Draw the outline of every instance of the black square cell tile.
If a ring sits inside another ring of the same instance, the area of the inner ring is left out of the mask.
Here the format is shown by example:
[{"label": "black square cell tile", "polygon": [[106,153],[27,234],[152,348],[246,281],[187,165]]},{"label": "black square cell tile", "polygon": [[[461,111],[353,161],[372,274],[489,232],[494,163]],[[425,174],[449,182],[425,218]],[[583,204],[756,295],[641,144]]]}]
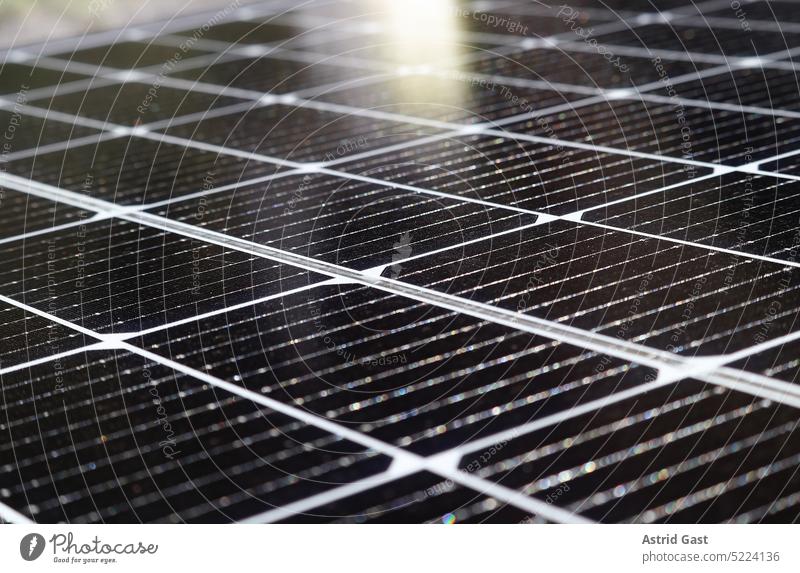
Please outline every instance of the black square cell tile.
[{"label": "black square cell tile", "polygon": [[223,62],[218,62],[208,66],[194,68],[176,72],[173,76],[177,78],[217,85],[277,94],[333,86],[340,83],[345,83],[363,77],[373,75],[369,71],[345,65],[332,65],[321,62],[316,63],[300,62],[268,57],[246,58]]},{"label": "black square cell tile", "polygon": [[0,501],[40,523],[129,523],[228,522],[242,519],[381,472],[390,464],[388,458],[188,376],[128,353],[94,352],[36,366],[1,376],[5,395],[4,430],[0,436],[3,470],[0,475]]},{"label": "black square cell tile", "polygon": [[736,19],[741,21],[758,20],[780,24],[787,23],[800,23],[800,13],[797,8],[797,2],[776,0],[758,0],[754,2],[746,0],[745,1],[733,3],[729,6],[706,12],[707,17]]},{"label": "black square cell tile", "polygon": [[[560,221],[535,227],[510,235],[493,238],[407,262],[396,276],[399,280],[526,314],[683,355],[715,355],[733,352],[755,345],[766,323],[770,323],[766,336],[769,340],[793,332],[797,327],[800,269],[707,249]],[[776,317],[766,312],[771,304],[781,309]]]},{"label": "black square cell tile", "polygon": [[676,85],[675,88],[680,97],[735,105],[760,107],[772,110],[785,110],[796,111],[800,110],[800,79],[796,71],[790,70],[759,68],[748,68],[735,70]]},{"label": "black square cell tile", "polygon": [[337,165],[337,169],[388,181],[523,209],[562,215],[685,181],[700,174],[711,173],[707,169],[582,149],[570,148],[488,135],[469,135],[433,142]]},{"label": "black square cell tile", "polygon": [[[647,50],[668,50],[676,52],[705,54],[729,57],[756,57],[800,47],[800,33],[782,30],[749,32],[738,27],[725,28],[702,25],[692,26],[683,24],[679,22],[663,23],[634,26],[625,30],[599,34],[595,38],[599,45],[611,46],[616,45],[640,48]],[[613,52],[613,48],[609,47],[609,51]]]},{"label": "black square cell tile", "polygon": [[229,155],[225,155],[134,137],[121,137],[67,149],[11,161],[6,166],[6,170],[13,174],[120,205],[139,205],[172,199],[188,194],[205,192],[251,179],[274,174],[283,168],[274,164],[252,161]]},{"label": "black square cell tile", "polygon": [[206,40],[211,40],[228,43],[232,45],[239,44],[270,44],[279,43],[288,47],[293,45],[297,40],[307,38],[313,34],[302,28],[279,22],[237,21],[231,21],[217,24],[209,27],[205,26],[174,32],[175,35]]},{"label": "black square cell tile", "polygon": [[[325,175],[291,175],[197,199],[191,199],[159,208],[153,212],[163,216],[283,250],[361,270],[389,264],[434,250],[534,223],[536,216],[433,195],[393,188],[379,184]],[[202,218],[196,215],[202,209]]]},{"label": "black square cell tile", "polygon": [[800,176],[800,153],[779,158],[775,160],[769,161],[762,163],[758,166],[760,170],[794,176]]},{"label": "black square cell tile", "polygon": [[583,219],[608,225],[707,245],[796,262],[800,245],[800,181],[738,173],[704,180],[590,211],[584,214]]},{"label": "black square cell tile", "polygon": [[441,75],[416,74],[395,76],[378,82],[371,81],[361,85],[350,86],[321,95],[316,98],[324,101],[363,108],[374,111],[387,112],[452,122],[474,123],[493,122],[524,113],[535,114],[547,108],[566,104],[572,101],[585,98],[587,94],[508,85],[500,81],[466,76],[458,72],[445,72]]},{"label": "black square cell tile", "polygon": [[7,109],[0,108],[0,152],[0,168],[4,164],[10,154],[35,148],[50,144],[57,143],[101,133],[98,130],[59,121],[47,120],[31,115],[24,114],[13,102]]},{"label": "black square cell tile", "polygon": [[[758,374],[793,384],[800,384],[800,341],[795,339],[751,355],[729,365],[732,367],[744,371]],[[756,342],[762,342],[764,337]]]},{"label": "black square cell tile", "polygon": [[66,52],[53,56],[61,59],[111,68],[124,69],[132,69],[164,65],[171,66],[191,58],[211,54],[211,52],[194,48],[182,49],[178,47],[158,44],[145,41],[137,42],[129,41]]},{"label": "black square cell tile", "polygon": [[166,130],[166,134],[259,154],[278,159],[305,162],[332,160],[416,139],[438,131],[428,127],[372,118],[355,114],[338,113],[285,105],[269,105],[240,112],[171,127]]},{"label": "black square cell tile", "polygon": [[89,77],[76,73],[54,70],[31,64],[5,62],[0,69],[0,94],[10,94],[13,100],[13,94],[22,93],[32,90],[52,86],[57,86],[82,79],[86,79]]},{"label": "black square cell tile", "polygon": [[484,450],[466,456],[461,462],[462,469],[477,467],[476,475],[596,521],[607,522],[681,523],[758,522],[792,523],[800,514],[797,495],[800,485],[797,469],[800,462],[800,435],[797,428],[798,410],[771,401],[686,379],[676,385],[670,385],[600,409],[494,445],[487,463]]},{"label": "black square cell tile", "polygon": [[652,102],[625,99],[602,102],[502,126],[509,131],[624,149],[689,160],[720,163],[734,166],[768,158],[800,148],[800,119],[685,105],[680,103]]},{"label": "black square cell tile", "polygon": [[712,64],[636,56],[628,54],[619,54],[609,59],[600,53],[590,52],[567,51],[559,49],[518,50],[501,56],[480,59],[467,65],[468,69],[472,72],[494,76],[501,76],[591,87],[606,88],[625,88],[659,82],[664,78],[672,80],[686,74],[696,73],[714,65]]},{"label": "black square cell tile", "polygon": [[308,510],[285,519],[282,523],[409,523],[441,523],[448,524],[471,523],[543,523],[544,520],[508,504],[427,472],[423,472],[377,485],[354,495]]},{"label": "black square cell tile", "polygon": [[143,348],[257,392],[343,424],[355,430],[424,455],[444,451],[474,439],[598,400],[656,379],[653,370],[411,300],[361,286],[348,285],[319,287],[218,316],[152,333],[135,342]]},{"label": "black square cell tile", "polygon": [[7,239],[26,233],[44,230],[74,221],[82,215],[82,211],[73,206],[13,190],[0,187],[0,239]]},{"label": "black square cell tile", "polygon": [[77,331],[3,301],[0,305],[0,336],[3,341],[0,351],[0,370],[51,356],[97,342],[98,341]]},{"label": "black square cell tile", "polygon": [[227,97],[187,91],[154,84],[140,83],[125,83],[96,88],[86,91],[60,95],[53,98],[31,100],[31,105],[111,123],[131,126],[165,120],[169,121],[186,115],[202,113],[227,106],[244,103],[243,100]]},{"label": "black square cell tile", "polygon": [[272,295],[318,282],[327,278],[318,274],[170,233],[124,221],[105,220],[0,245],[0,292],[4,295],[97,332],[135,332]]}]

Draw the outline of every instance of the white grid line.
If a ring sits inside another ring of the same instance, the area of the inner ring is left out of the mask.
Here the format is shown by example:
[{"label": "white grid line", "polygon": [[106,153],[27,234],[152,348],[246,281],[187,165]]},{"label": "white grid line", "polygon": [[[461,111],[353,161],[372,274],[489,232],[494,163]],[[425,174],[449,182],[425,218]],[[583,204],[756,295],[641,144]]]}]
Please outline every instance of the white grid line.
[{"label": "white grid line", "polygon": [[244,519],[241,523],[274,523],[339,500],[391,482],[414,473],[414,468],[409,468],[399,472],[388,470],[380,474],[361,479],[357,481],[269,510]]}]

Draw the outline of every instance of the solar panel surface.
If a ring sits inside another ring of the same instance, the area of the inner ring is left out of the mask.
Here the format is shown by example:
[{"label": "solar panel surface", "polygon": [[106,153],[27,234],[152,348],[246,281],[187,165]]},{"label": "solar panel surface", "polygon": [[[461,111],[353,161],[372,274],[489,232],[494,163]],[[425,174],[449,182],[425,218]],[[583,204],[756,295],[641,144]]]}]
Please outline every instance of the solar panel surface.
[{"label": "solar panel surface", "polygon": [[800,169],[800,95],[793,57],[800,53],[796,1],[742,2],[745,19],[726,1],[443,1],[423,14],[398,2],[316,1],[305,4],[271,0],[75,39],[6,49],[0,75],[0,367],[0,521],[93,523],[266,522],[318,523],[795,522],[800,518],[800,325]]}]

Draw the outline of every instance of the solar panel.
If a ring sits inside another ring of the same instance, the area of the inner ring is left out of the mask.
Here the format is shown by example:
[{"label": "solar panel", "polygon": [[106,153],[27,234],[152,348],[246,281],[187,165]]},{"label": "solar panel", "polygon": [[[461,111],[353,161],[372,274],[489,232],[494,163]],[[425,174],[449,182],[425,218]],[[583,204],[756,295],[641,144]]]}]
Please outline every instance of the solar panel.
[{"label": "solar panel", "polygon": [[746,19],[728,2],[585,0],[569,3],[493,0],[437,3],[423,19],[398,2],[321,1],[304,4],[267,0],[84,36],[6,49],[0,77],[0,371],[0,521],[92,523],[561,523],[792,523],[800,518],[799,359],[800,130],[795,63],[800,37],[794,2],[741,2]]},{"label": "solar panel", "polygon": [[217,107],[229,107],[243,102],[234,98],[197,93],[166,87],[159,88],[155,97],[151,92],[152,86],[145,83],[128,82],[120,85],[113,85],[90,89],[86,91],[60,95],[50,98],[38,98],[31,101],[31,105],[44,107],[49,110],[83,116],[106,123],[122,125],[135,125],[165,120],[180,116],[189,116],[196,113],[205,113]]},{"label": "solar panel", "polygon": [[[417,193],[411,190],[396,189],[369,181],[360,181],[320,174],[298,174],[272,179],[265,184],[243,185],[233,190],[203,197],[204,206],[197,199],[175,202],[151,211],[165,217],[286,251],[295,252],[311,258],[361,270],[389,264],[396,260],[503,233],[512,232],[522,226],[534,224],[537,216],[492,207],[476,202],[458,201],[447,197]],[[198,209],[202,209],[202,220],[198,220]]]},{"label": "solar panel", "polygon": [[251,180],[268,178],[283,170],[280,165],[157,141],[122,136],[116,138],[112,133],[109,138],[84,145],[74,145],[68,148],[33,154],[18,154],[17,159],[6,163],[6,172],[44,184],[123,206],[136,206],[156,204],[182,197],[233,186]]},{"label": "solar panel", "polygon": [[173,77],[198,82],[250,90],[263,93],[281,94],[317,89],[328,85],[333,86],[340,83],[347,84],[351,81],[365,77],[363,70],[353,66],[343,65],[336,62],[324,63],[311,63],[265,56],[257,58],[241,58],[230,61],[216,62],[207,66],[195,67],[173,74]]},{"label": "solar panel", "polygon": [[[145,42],[132,42],[120,42],[107,46],[103,45],[54,55],[55,58],[77,62],[121,69],[132,69],[153,66],[159,66],[174,56],[175,50],[169,46],[161,45]],[[212,54],[214,52],[192,49],[185,53],[182,57],[189,58]]]},{"label": "solar panel", "polygon": [[516,97],[509,97],[506,92],[512,87],[500,84],[489,90],[478,81],[465,86],[462,78],[422,74],[414,75],[410,74],[377,82],[371,81],[363,85],[349,86],[316,96],[318,100],[340,104],[354,105],[371,110],[417,116],[459,123],[492,122],[521,114],[531,108],[542,109],[559,106],[571,100],[582,98],[583,94],[559,93],[554,90],[515,86]]},{"label": "solar panel", "polygon": [[[746,4],[745,8],[749,16],[755,20],[770,22],[777,22],[796,23],[800,21],[792,2],[780,0],[767,2],[758,0]],[[708,13],[709,17],[721,17],[728,16],[729,12],[719,9]]]},{"label": "solar panel", "polygon": [[654,24],[630,30],[626,33],[613,33],[596,37],[598,42],[612,43],[624,46],[633,46],[645,48],[649,50],[667,50],[681,52],[685,51],[724,56],[742,57],[757,56],[793,48],[797,40],[797,33],[778,31],[764,31],[750,38],[742,34],[738,27],[716,27],[710,33],[705,28],[676,22],[674,25],[662,24]]},{"label": "solar panel", "polygon": [[87,76],[77,73],[56,70],[19,63],[5,62],[0,73],[3,94],[17,94],[23,86],[31,90],[39,88],[45,88],[63,83],[67,83],[89,78]]},{"label": "solar panel", "polygon": [[94,522],[122,522],[231,521],[352,481],[379,473],[391,459],[277,413],[131,354],[93,353],[69,357],[63,364],[64,387],[54,390],[54,372],[49,363],[4,376],[7,415],[5,456],[18,460],[12,471],[4,472],[2,492],[7,503],[24,503],[31,517],[45,521]]},{"label": "solar panel", "polygon": [[680,187],[676,188],[677,193],[659,192],[591,210],[584,214],[585,220],[658,235],[767,257],[791,264],[796,263],[795,243],[797,211],[793,206],[796,186],[796,181],[765,176],[739,173],[705,179],[691,184],[691,190]]},{"label": "solar panel", "polygon": [[[181,356],[181,362],[203,369],[210,374],[226,379],[234,372],[237,383],[250,390],[303,405],[305,410],[356,428],[395,445],[428,454],[531,419],[557,414],[584,400],[597,400],[611,392],[654,380],[654,371],[612,359],[598,371],[602,358],[594,353],[436,308],[393,295],[382,294],[365,287],[336,288],[328,286],[269,301],[251,308],[150,334],[135,342],[151,352],[168,357]],[[553,386],[530,386],[526,381],[538,372],[556,372]]]},{"label": "solar panel", "polygon": [[[534,49],[516,49],[510,53],[482,59],[468,64],[467,68],[472,73],[489,75],[496,78],[507,77],[529,81],[538,80],[566,86],[580,86],[610,88],[627,88],[633,86],[643,86],[659,81],[662,73],[652,63],[652,58],[645,54],[637,55],[629,53],[620,56],[620,66],[609,66],[608,59],[598,52],[564,51],[532,48]],[[696,60],[677,60],[662,60],[662,68],[669,77],[677,77],[689,74],[694,74],[713,67],[714,64]]]},{"label": "solar panel", "polygon": [[662,99],[657,95],[654,101],[647,99],[613,99],[548,115],[535,119],[525,119],[503,126],[505,130],[539,136],[551,134],[560,139],[582,142],[591,142],[599,146],[626,149],[643,153],[707,163],[721,163],[732,166],[739,166],[790,152],[800,136],[800,124],[796,118],[777,114],[758,114],[745,109],[733,110],[727,108],[702,106]]},{"label": "solar panel", "polygon": [[[86,223],[78,228],[68,228],[0,245],[1,274],[0,293],[8,297],[100,333],[133,333],[281,293],[306,287],[329,277],[182,236],[126,221],[109,219]],[[78,232],[80,244],[76,245],[75,237]]]},{"label": "solar panel", "polygon": [[442,130],[426,126],[407,124],[395,121],[363,117],[347,112],[342,113],[303,107],[296,107],[280,104],[261,106],[217,117],[206,117],[196,122],[174,124],[163,130],[166,135],[265,156],[296,162],[318,162],[343,156],[353,148],[364,151],[391,146]]},{"label": "solar panel", "polygon": [[[508,442],[496,459],[477,471],[484,478],[499,481],[528,495],[545,500],[557,498],[561,504],[594,520],[621,522],[681,522],[726,521],[747,522],[755,518],[769,522],[795,519],[792,511],[782,516],[774,505],[776,490],[798,487],[794,472],[797,462],[796,409],[689,380],[685,384],[655,393],[638,400],[618,404],[567,424],[563,423]],[[714,476],[721,467],[736,466],[743,478],[722,487]],[[466,469],[484,454],[470,454],[460,464]]]},{"label": "solar panel", "polygon": [[302,514],[279,520],[279,523],[436,523],[441,521],[467,523],[548,523],[544,519],[530,515],[515,507],[498,503],[495,499],[445,480],[428,472],[421,472],[399,480],[382,483],[350,497],[312,508]]},{"label": "solar panel", "polygon": [[714,172],[708,168],[626,155],[618,155],[579,147],[575,148],[525,139],[499,131],[490,134],[454,136],[360,159],[346,159],[334,167],[338,170],[401,184],[484,201],[489,203],[549,214],[564,215],[617,201],[630,196],[682,183]]}]

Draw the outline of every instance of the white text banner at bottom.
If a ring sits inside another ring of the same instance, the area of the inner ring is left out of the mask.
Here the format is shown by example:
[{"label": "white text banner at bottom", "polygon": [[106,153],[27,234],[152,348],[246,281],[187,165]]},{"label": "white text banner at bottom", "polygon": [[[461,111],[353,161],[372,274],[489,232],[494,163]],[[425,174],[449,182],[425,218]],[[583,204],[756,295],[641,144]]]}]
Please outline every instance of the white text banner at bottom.
[{"label": "white text banner at bottom", "polygon": [[178,566],[189,572],[218,571],[314,571],[358,573],[453,570],[464,571],[575,571],[598,567],[616,572],[637,571],[800,571],[797,526],[787,525],[490,525],[116,525],[52,525],[22,524],[0,526],[0,568],[4,571],[100,571],[117,572],[166,571]]}]

